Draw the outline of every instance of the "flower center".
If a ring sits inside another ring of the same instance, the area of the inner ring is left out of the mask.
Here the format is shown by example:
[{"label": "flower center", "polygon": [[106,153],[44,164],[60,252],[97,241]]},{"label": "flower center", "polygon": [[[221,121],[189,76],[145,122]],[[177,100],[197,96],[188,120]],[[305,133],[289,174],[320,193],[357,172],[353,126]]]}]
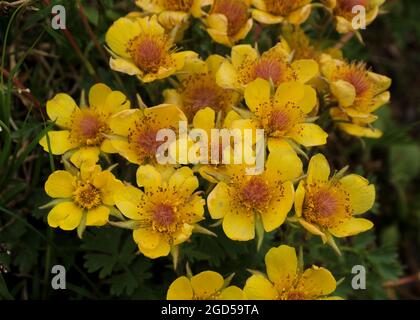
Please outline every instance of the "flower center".
[{"label": "flower center", "polygon": [[278,84],[282,78],[283,74],[283,70],[282,66],[280,62],[273,59],[263,59],[257,63],[254,68],[254,77],[255,79],[260,78],[264,79],[268,81],[271,79],[274,83],[274,84]]},{"label": "flower center", "polygon": [[244,204],[251,209],[256,207],[257,208],[261,208],[265,206],[268,202],[270,198],[270,191],[268,186],[264,180],[258,177],[253,177],[245,184],[240,192],[240,197]]},{"label": "flower center", "polygon": [[289,14],[296,9],[301,5],[303,1],[301,0],[264,0],[267,11],[275,15],[284,16],[288,15]]},{"label": "flower center", "polygon": [[228,28],[227,32],[229,36],[233,36],[237,34],[240,30],[246,23],[248,19],[248,5],[242,0],[214,0],[213,6],[210,14],[223,14],[227,18],[228,22]]},{"label": "flower center", "polygon": [[193,0],[163,0],[165,9],[172,11],[189,11],[193,3]]},{"label": "flower center", "polygon": [[162,36],[140,35],[132,40],[129,46],[130,47],[129,51],[131,55],[136,66],[145,72],[157,72],[160,66],[164,64],[167,57],[167,52],[171,45],[168,38],[164,35]]},{"label": "flower center", "polygon": [[183,99],[183,110],[189,120],[192,120],[196,113],[200,110],[209,107],[216,111],[224,110],[233,104],[233,93],[223,89],[216,84],[215,79],[208,74],[203,73],[201,74],[192,75],[183,81],[180,93]]},{"label": "flower center", "polygon": [[171,205],[163,204],[157,204],[152,212],[153,226],[157,231],[162,232],[169,232],[174,230],[174,226],[176,222],[177,219],[176,214],[174,209]]},{"label": "flower center", "polygon": [[100,192],[96,187],[89,183],[80,182],[77,187],[74,193],[73,194],[73,199],[76,204],[80,207],[84,209],[89,209],[87,210],[94,208],[98,206],[102,203],[101,200],[101,196]]},{"label": "flower center", "polygon": [[140,122],[135,122],[135,127],[129,130],[128,139],[129,147],[137,156],[139,162],[142,162],[146,160],[151,160],[155,159],[156,154],[158,146],[164,142],[157,141],[156,136],[159,129],[149,126],[148,122],[152,120],[146,117],[141,124]]},{"label": "flower center", "polygon": [[353,85],[356,91],[357,96],[361,96],[362,95],[369,90],[370,86],[369,82],[367,78],[365,70],[357,69],[353,68],[343,76],[343,79]]},{"label": "flower center", "polygon": [[270,120],[270,124],[269,125],[272,131],[272,132],[279,131],[284,131],[288,128],[291,119],[287,113],[281,110],[274,110],[271,114]]},{"label": "flower center", "polygon": [[367,3],[368,0],[337,0],[337,8],[338,6],[341,10],[349,12],[352,12],[353,7],[360,5],[366,7]]},{"label": "flower center", "polygon": [[319,225],[326,228],[332,228],[349,219],[352,214],[348,195],[337,186],[321,186],[313,185],[308,195],[303,214],[304,218],[308,221]]},{"label": "flower center", "polygon": [[72,119],[72,124],[70,136],[72,139],[81,144],[90,146],[95,145],[99,145],[105,138],[102,134],[107,132],[108,128],[105,122],[101,118],[100,114],[88,109],[84,110],[73,112]]}]

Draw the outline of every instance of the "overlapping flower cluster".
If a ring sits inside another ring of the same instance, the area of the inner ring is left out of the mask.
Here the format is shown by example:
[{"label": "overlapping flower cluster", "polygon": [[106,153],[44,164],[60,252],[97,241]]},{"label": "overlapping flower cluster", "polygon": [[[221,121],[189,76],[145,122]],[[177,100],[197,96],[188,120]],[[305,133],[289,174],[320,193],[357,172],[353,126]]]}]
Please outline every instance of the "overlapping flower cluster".
[{"label": "overlapping flower cluster", "polygon": [[[83,101],[78,105],[68,94],[60,93],[47,102],[47,113],[59,130],[49,132],[40,142],[43,148],[54,155],[61,155],[65,170],[52,172],[45,185],[46,193],[54,199],[49,203],[48,223],[51,227],[77,231],[80,237],[87,226],[111,225],[130,229],[141,253],[152,259],[172,254],[175,259],[180,245],[190,239],[192,232],[215,235],[199,224],[205,219],[219,220],[225,235],[233,241],[262,240],[265,233],[275,231],[286,222],[299,225],[339,252],[333,237],[348,237],[371,229],[374,223],[358,216],[372,208],[375,200],[375,187],[360,175],[346,173],[347,168],[333,172],[327,159],[315,147],[325,145],[328,139],[327,127],[319,121],[320,115],[325,112],[339,129],[350,135],[377,138],[382,133],[371,125],[378,117],[372,113],[389,101],[390,79],[371,71],[363,62],[347,62],[338,50],[317,48],[298,26],[308,20],[314,8],[322,6],[335,18],[337,32],[353,32],[351,22],[354,4],[367,7],[368,24],[375,18],[383,1],[373,0],[347,0],[325,1],[321,4],[310,0],[136,0],[142,11],[130,13],[114,22],[106,34],[106,44],[111,54],[110,69],[135,76],[146,86],[151,82],[173,77],[172,86],[163,92],[164,103],[149,108],[142,103],[134,108],[123,92],[113,90],[104,84],[96,84],[90,89],[87,102]],[[302,271],[294,248],[282,245],[269,250],[265,258],[267,273],[255,273],[247,281],[243,290],[230,284],[231,277],[225,279],[214,271],[205,271],[194,276],[190,273],[174,281],[168,290],[167,299],[306,299],[325,298],[335,291],[336,281],[327,269],[314,266]],[[180,121],[188,121],[190,127],[208,131],[214,128],[264,130],[267,154],[264,172],[258,175],[248,175],[244,164],[197,164],[161,165],[156,160],[156,153],[161,143],[155,138],[160,129],[178,129]],[[194,18],[201,19],[212,41],[231,47],[231,56],[210,55],[204,61],[197,52],[183,51],[176,45]],[[269,24],[282,24],[282,36],[274,47],[264,52],[248,44],[235,44],[248,36],[256,23],[263,27]],[[114,176],[112,159],[119,156],[137,166],[136,185]],[[102,168],[100,159],[105,159],[110,167]],[[208,182],[200,186],[198,175]],[[309,160],[306,156],[309,150],[314,154]],[[211,190],[206,197],[204,190]]]}]

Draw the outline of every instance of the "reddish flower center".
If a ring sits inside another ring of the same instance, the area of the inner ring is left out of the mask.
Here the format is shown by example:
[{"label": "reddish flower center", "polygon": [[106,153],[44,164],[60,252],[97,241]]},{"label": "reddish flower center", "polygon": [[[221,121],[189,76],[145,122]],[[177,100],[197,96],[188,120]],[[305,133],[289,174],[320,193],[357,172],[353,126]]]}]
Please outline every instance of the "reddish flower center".
[{"label": "reddish flower center", "polygon": [[98,118],[93,115],[86,115],[80,119],[79,126],[80,131],[81,135],[87,139],[92,139],[96,138],[100,130],[101,126],[101,124]]},{"label": "reddish flower center", "polygon": [[342,10],[349,13],[352,13],[352,10],[355,6],[360,5],[366,7],[367,5],[367,0],[337,0],[337,7]]},{"label": "reddish flower center", "polygon": [[255,79],[260,78],[264,79],[268,81],[271,79],[274,83],[274,84],[278,84],[278,83],[281,79],[283,74],[281,66],[278,61],[276,61],[272,59],[262,59],[254,68],[254,77]]},{"label": "reddish flower center", "polygon": [[285,131],[290,123],[290,119],[289,117],[284,111],[280,110],[276,110],[272,112],[270,120],[270,126],[273,132],[274,131]]},{"label": "reddish flower center", "polygon": [[359,96],[368,91],[369,87],[370,87],[369,82],[366,76],[366,72],[363,70],[355,69],[351,69],[346,75],[345,73],[344,79],[353,85],[356,91],[357,96]]},{"label": "reddish flower center", "polygon": [[269,188],[265,182],[265,181],[257,177],[253,177],[244,186],[241,191],[241,197],[245,204],[251,207],[260,207],[264,205],[268,202],[270,196],[270,192]]},{"label": "reddish flower center", "polygon": [[168,46],[168,41],[166,37],[162,36],[140,36],[131,41],[130,52],[134,62],[137,67],[146,72],[156,72],[163,63],[166,56],[166,50]]},{"label": "reddish flower center", "polygon": [[327,190],[320,190],[315,194],[314,199],[314,211],[325,218],[333,216],[336,212],[339,204],[336,198],[333,194]]},{"label": "reddish flower center", "polygon": [[228,32],[227,32],[229,36],[233,36],[237,34],[240,30],[246,23],[248,19],[248,7],[246,3],[242,0],[215,0],[211,12],[213,14],[223,14],[227,18],[228,22]]},{"label": "reddish flower center", "polygon": [[153,212],[153,219],[156,224],[160,227],[167,228],[174,224],[176,220],[176,216],[172,206],[165,204],[160,204],[155,207],[155,208]]},{"label": "reddish flower center", "polygon": [[157,141],[156,138],[157,131],[153,130],[148,130],[138,135],[136,143],[145,152],[150,155],[155,155],[156,151],[159,146],[160,142]]}]

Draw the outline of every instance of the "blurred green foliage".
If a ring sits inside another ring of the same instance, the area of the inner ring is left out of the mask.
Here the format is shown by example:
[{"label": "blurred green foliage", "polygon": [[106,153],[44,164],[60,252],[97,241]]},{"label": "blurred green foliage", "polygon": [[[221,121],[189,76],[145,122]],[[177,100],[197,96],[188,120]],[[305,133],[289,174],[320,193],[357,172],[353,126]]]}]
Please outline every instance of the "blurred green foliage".
[{"label": "blurred green foliage", "polygon": [[[372,212],[376,230],[338,242],[344,256],[339,257],[318,239],[289,224],[265,237],[261,250],[257,253],[255,241],[240,243],[228,240],[218,228],[212,228],[218,235],[217,239],[197,234],[180,248],[180,268],[174,273],[170,257],[151,261],[137,253],[130,232],[107,227],[87,230],[82,241],[73,234],[50,229],[46,223],[47,211],[37,208],[48,201],[43,189],[43,183],[54,168],[62,165],[36,145],[49,125],[45,120],[45,102],[57,92],[66,92],[75,97],[96,82],[103,82],[125,93],[134,101],[138,92],[149,106],[162,102],[161,91],[170,85],[165,81],[144,86],[131,77],[113,72],[108,68],[108,57],[103,48],[105,32],[113,20],[136,8],[131,1],[100,0],[96,1],[52,1],[52,4],[64,4],[67,10],[67,25],[70,35],[81,50],[82,57],[75,50],[65,33],[51,29],[51,6],[42,1],[30,1],[21,8],[0,0],[0,40],[3,51],[0,96],[0,241],[0,299],[82,299],[129,298],[164,299],[169,283],[184,272],[187,260],[194,274],[210,268],[225,275],[236,272],[233,282],[241,286],[249,275],[247,269],[264,270],[264,255],[270,247],[284,243],[303,248],[305,263],[325,266],[339,279],[343,279],[336,292],[344,297],[357,299],[420,298],[420,283],[413,281],[401,286],[396,279],[417,274],[420,268],[420,213],[419,180],[420,152],[419,135],[420,83],[420,41],[420,2],[411,0],[387,1],[386,10],[363,34],[365,47],[353,39],[344,47],[345,56],[351,60],[365,60],[375,71],[393,77],[392,103],[380,109],[377,124],[385,133],[381,139],[374,140],[350,138],[336,131],[331,132],[328,145],[321,149],[336,169],[349,164],[352,171],[365,175],[377,188],[377,202]],[[228,48],[201,39],[209,39],[198,21],[194,21],[180,47],[198,51],[205,58],[209,53],[229,54]],[[67,272],[67,292],[53,291],[50,285],[50,267],[55,264],[65,265]],[[351,287],[351,267],[359,264],[367,267],[367,290],[354,291]],[[311,19],[315,27],[309,33],[316,39],[322,33],[334,40],[339,39],[332,29],[323,30],[324,15],[316,10]],[[266,49],[275,43],[279,27],[265,28],[258,38],[261,49]],[[120,159],[118,176],[131,181],[135,168]],[[91,37],[84,24],[85,17],[96,38]],[[245,42],[252,43],[256,40],[251,33]],[[24,88],[30,88],[30,93],[25,93]]]}]

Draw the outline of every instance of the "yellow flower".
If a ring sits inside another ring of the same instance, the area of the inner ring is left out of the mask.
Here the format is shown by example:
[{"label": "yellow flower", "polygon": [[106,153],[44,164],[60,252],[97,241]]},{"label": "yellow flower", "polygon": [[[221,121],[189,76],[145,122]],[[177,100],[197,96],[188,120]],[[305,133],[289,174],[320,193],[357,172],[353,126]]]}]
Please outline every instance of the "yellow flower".
[{"label": "yellow flower", "polygon": [[322,239],[324,243],[328,241],[332,235],[336,237],[345,237],[355,235],[373,228],[373,223],[367,219],[354,217],[371,209],[375,200],[375,187],[364,178],[355,174],[350,174],[343,177],[339,174],[330,178],[330,168],[328,162],[322,154],[317,154],[310,159],[306,179],[301,181],[296,189],[295,200],[295,208],[296,216],[301,225],[314,235],[319,235]]},{"label": "yellow flower", "polygon": [[[48,132],[48,136],[52,154],[61,155],[71,150],[72,154],[70,159],[76,166],[80,166],[82,162],[90,162],[94,165],[98,160],[99,152],[112,153],[116,152],[107,136],[112,133],[109,125],[111,116],[119,112],[130,108],[130,103],[124,94],[118,91],[113,91],[107,86],[103,84],[96,84],[89,90],[89,107],[84,106],[79,108],[75,102],[69,95],[62,93],[55,95],[53,99],[49,100],[46,107],[49,118],[55,122],[62,130]],[[45,135],[40,141],[40,145],[43,147],[45,151],[49,151],[47,138]]]},{"label": "yellow flower", "polygon": [[174,104],[180,107],[184,112],[189,120],[191,121],[199,110],[209,107],[217,112],[221,111],[223,117],[235,106],[239,103],[240,95],[232,89],[225,89],[219,86],[216,82],[216,73],[224,59],[218,55],[210,55],[205,62],[197,58],[198,59],[190,59],[187,61],[182,74],[178,74],[178,78],[180,82],[178,89],[168,89],[164,91],[165,102]]},{"label": "yellow flower", "polygon": [[213,0],[208,16],[204,20],[207,27],[207,31],[213,40],[218,43],[228,46],[232,46],[237,42],[245,38],[251,29],[253,24],[253,20],[250,16],[249,9],[251,0]]},{"label": "yellow flower", "polygon": [[388,90],[391,84],[391,79],[385,76],[374,73],[368,70],[364,64],[360,63],[347,63],[337,59],[334,59],[327,55],[322,55],[322,72],[330,87],[331,94],[337,101],[338,106],[331,109],[330,113],[334,120],[340,121],[337,125],[343,130],[352,135],[372,137],[380,137],[382,134],[380,130],[369,127],[378,117],[372,113],[390,100],[390,94]]},{"label": "yellow flower", "polygon": [[190,278],[190,279],[185,276],[182,276],[176,279],[170,286],[167,293],[167,300],[244,300],[245,298],[243,291],[236,286],[227,286],[223,277],[219,273],[212,271],[204,271]]},{"label": "yellow flower", "polygon": [[306,21],[310,15],[312,7],[311,6],[311,0],[252,0],[252,4],[256,9],[252,9],[252,15],[254,19],[261,23],[268,24],[276,24],[284,22],[287,22],[298,25]]},{"label": "yellow flower", "polygon": [[153,14],[157,14],[159,23],[167,29],[171,30],[173,28],[186,23],[188,21],[190,14],[197,18],[201,17],[203,13],[200,7],[210,4],[210,0],[152,0],[154,1],[146,0],[136,0],[136,5],[138,6],[147,13]]},{"label": "yellow flower", "polygon": [[145,189],[143,191],[132,186],[126,186],[117,190],[114,197],[117,208],[128,218],[134,222],[133,238],[144,255],[152,259],[168,255],[172,247],[189,239],[197,222],[204,219],[204,206],[205,202],[197,192],[193,193],[198,187],[198,180],[194,175],[191,169],[185,166],[177,170],[170,167],[162,167],[156,168],[150,165],[139,166],[137,173],[137,184]]},{"label": "yellow flower", "polygon": [[113,56],[110,60],[110,67],[114,70],[131,75],[135,75],[144,82],[150,82],[158,79],[162,79],[170,76],[184,67],[185,58],[197,56],[195,52],[189,51],[176,52],[174,48],[173,40],[166,34],[165,29],[158,23],[156,14],[152,17],[136,18],[132,18],[124,17],[116,20],[106,33],[106,43],[113,52]]},{"label": "yellow flower", "polygon": [[331,272],[322,267],[313,266],[305,271],[299,269],[295,248],[285,245],[281,245],[268,251],[265,257],[266,271],[268,275],[258,274],[252,275],[245,283],[244,291],[248,299],[253,300],[305,300],[328,299],[341,299],[337,297],[326,297],[336,290],[336,282]]},{"label": "yellow flower", "polygon": [[247,175],[242,165],[229,165],[228,179],[218,183],[209,195],[207,201],[209,212],[213,219],[223,219],[223,230],[228,237],[233,240],[246,241],[255,238],[256,221],[261,219],[264,230],[270,232],[279,227],[284,221],[293,204],[294,190],[292,180],[300,176],[302,172],[302,163],[295,153],[286,142],[269,143],[270,154],[267,159],[264,172],[259,175]]},{"label": "yellow flower", "polygon": [[366,11],[366,26],[372,23],[377,16],[378,15],[380,6],[386,1],[384,0],[324,0],[326,6],[332,13],[335,17],[336,21],[336,28],[337,32],[342,33],[346,33],[356,31],[353,27],[352,22],[358,13],[358,12],[352,13],[354,6],[363,6]]},{"label": "yellow flower", "polygon": [[319,72],[319,68],[316,61],[309,59],[296,60],[290,63],[292,54],[286,50],[282,44],[278,43],[277,45],[260,55],[258,51],[249,45],[238,45],[232,48],[231,57],[231,61],[226,60],[222,64],[216,76],[217,82],[221,87],[236,89],[243,91],[246,85],[258,78],[264,79],[268,81],[271,79],[275,86],[287,81],[297,81],[302,83],[306,83],[317,76]]},{"label": "yellow flower", "polygon": [[156,163],[156,153],[158,148],[162,142],[157,141],[157,134],[160,129],[171,129],[177,132],[179,125],[179,121],[186,121],[186,117],[177,106],[168,104],[163,104],[154,107],[142,109],[133,109],[124,111],[117,114],[111,119],[110,126],[114,133],[111,142],[116,151],[130,162],[141,165],[147,163]]},{"label": "yellow flower", "polygon": [[322,145],[325,144],[328,134],[320,127],[316,124],[310,122],[308,115],[314,108],[317,104],[317,97],[316,92],[312,87],[296,82],[285,82],[280,85],[272,97],[269,81],[257,79],[246,87],[245,92],[245,98],[247,105],[252,113],[251,118],[233,121],[232,127],[239,128],[263,129],[268,140],[287,141],[292,141],[297,143],[306,147]]},{"label": "yellow flower", "polygon": [[[226,168],[226,165],[222,164],[223,150],[223,143],[222,139],[217,139],[217,141],[212,141],[211,129],[216,129],[229,128],[234,120],[240,119],[239,114],[232,110],[227,114],[222,123],[216,117],[216,112],[212,109],[208,107],[200,110],[196,113],[192,122],[192,129],[198,129],[203,130],[207,135],[208,141],[208,153],[206,158],[198,151],[195,156],[190,157],[189,155],[193,153],[192,149],[197,141],[193,141],[190,136],[186,136],[187,141],[183,141],[183,145],[186,145],[187,151],[188,159],[184,159],[179,151],[182,145],[179,139],[169,147],[169,151],[172,158],[177,160],[180,164],[195,164],[194,170],[199,172],[200,175],[205,179],[211,182],[216,183],[214,176],[217,175],[223,174]],[[218,154],[217,156],[213,156],[212,149],[217,150]],[[201,160],[206,160],[208,164],[203,164]]]},{"label": "yellow flower", "polygon": [[108,221],[110,209],[114,204],[113,192],[122,186],[121,182],[115,178],[113,174],[109,171],[102,171],[99,165],[93,165],[83,164],[79,170],[71,173],[67,171],[57,170],[51,174],[45,184],[45,190],[48,195],[53,198],[52,204],[56,204],[51,210],[48,215],[48,224],[54,228],[58,227],[64,230],[73,230],[81,224],[88,226],[104,226]]}]

